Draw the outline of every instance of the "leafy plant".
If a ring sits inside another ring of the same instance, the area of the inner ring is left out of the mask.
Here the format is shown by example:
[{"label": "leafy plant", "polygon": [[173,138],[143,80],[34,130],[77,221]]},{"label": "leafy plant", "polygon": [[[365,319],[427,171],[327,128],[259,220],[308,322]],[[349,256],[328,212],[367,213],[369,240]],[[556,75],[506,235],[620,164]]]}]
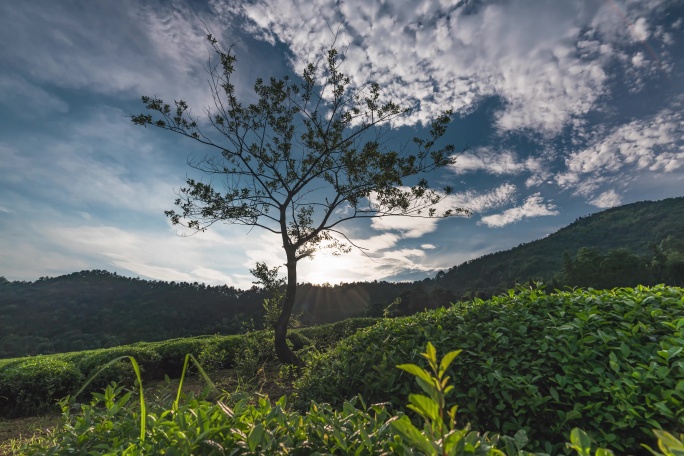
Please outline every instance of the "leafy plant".
[{"label": "leafy plant", "polygon": [[459,406],[455,405],[447,410],[446,405],[446,396],[453,390],[454,386],[449,384],[450,377],[446,375],[447,370],[455,358],[460,354],[461,350],[448,352],[438,363],[435,347],[428,341],[425,353],[420,354],[428,361],[432,374],[415,364],[402,364],[397,367],[415,376],[420,387],[428,395],[416,394],[410,394],[408,408],[414,411],[425,420],[425,425],[422,431],[418,430],[405,415],[391,422],[392,426],[414,447],[419,449],[427,455],[453,456],[467,454],[504,454],[499,451],[495,451],[495,444],[499,437],[495,435],[493,445],[486,437],[482,438],[475,432],[470,432],[468,427],[461,429],[456,428],[456,413]]},{"label": "leafy plant", "polygon": [[73,362],[47,357],[33,357],[15,361],[0,367],[0,415],[4,416],[13,417],[28,413],[34,413],[52,406],[57,399],[66,395],[72,391],[73,385],[79,385],[83,380],[84,376]]},{"label": "leafy plant", "polygon": [[336,404],[359,393],[371,401],[401,404],[411,390],[410,379],[404,374],[392,373],[393,366],[416,359],[429,339],[436,347],[460,347],[469,356],[459,358],[448,371],[455,387],[451,395],[460,406],[458,415],[476,428],[509,434],[524,428],[529,438],[529,449],[551,453],[565,448],[563,436],[579,425],[601,446],[622,452],[639,447],[640,442],[655,443],[650,428],[679,432],[684,424],[684,331],[684,290],[674,287],[659,286],[601,290],[577,290],[549,294],[540,288],[522,289],[486,301],[476,300],[404,318],[388,319],[347,339],[325,354],[314,359],[298,382],[298,391],[303,400],[327,401]]},{"label": "leafy plant", "polygon": [[[163,379],[167,374],[175,379],[182,375],[185,355],[192,354],[207,371],[234,368],[243,373],[243,379],[252,379],[263,365],[276,359],[272,339],[272,332],[258,331],[247,334],[222,336],[204,336],[138,344],[102,349],[0,361],[0,416],[11,417],[31,415],[55,408],[59,399],[73,392],[83,380],[107,365],[89,384],[87,391],[95,391],[103,388],[113,382],[130,385],[136,381],[136,376],[125,357],[133,356],[139,364],[141,379],[146,380]],[[370,318],[348,319],[337,323],[298,329],[290,332],[288,339],[295,351],[307,346],[315,346],[320,352],[329,349],[339,341],[360,329],[374,324],[377,320]],[[114,358],[120,358],[116,363],[109,363]]]},{"label": "leafy plant", "polygon": [[[255,400],[240,394],[231,395],[229,403],[219,402],[214,403],[181,394],[183,383],[182,378],[175,399],[170,405],[164,402],[145,402],[141,387],[139,408],[133,401],[134,393],[116,384],[107,385],[103,393],[94,393],[90,404],[76,404],[74,398],[62,399],[63,422],[51,435],[27,443],[21,451],[27,455],[113,454],[130,455],[222,455],[228,453],[235,455],[274,454],[333,454],[462,455],[467,454],[513,456],[533,455],[523,450],[528,440],[523,430],[512,437],[483,434],[469,431],[468,427],[457,429],[455,425],[456,407],[451,407],[447,412],[445,399],[451,390],[446,372],[459,351],[450,352],[438,363],[435,348],[429,342],[424,357],[428,362],[431,373],[413,364],[405,364],[398,367],[415,376],[426,395],[410,395],[409,407],[425,420],[425,426],[419,431],[404,414],[393,416],[384,403],[367,406],[361,395],[345,402],[338,411],[329,405],[312,402],[305,414],[290,410],[284,396],[274,403],[262,396]],[[660,450],[667,456],[681,456],[684,446],[680,440],[665,432],[656,431]],[[591,456],[591,439],[581,430],[573,429],[568,446],[582,456]],[[189,354],[185,357],[183,374],[191,361],[203,372],[194,357]],[[595,456],[612,456],[612,451],[599,448]],[[134,359],[130,360],[139,379],[140,372]]]}]

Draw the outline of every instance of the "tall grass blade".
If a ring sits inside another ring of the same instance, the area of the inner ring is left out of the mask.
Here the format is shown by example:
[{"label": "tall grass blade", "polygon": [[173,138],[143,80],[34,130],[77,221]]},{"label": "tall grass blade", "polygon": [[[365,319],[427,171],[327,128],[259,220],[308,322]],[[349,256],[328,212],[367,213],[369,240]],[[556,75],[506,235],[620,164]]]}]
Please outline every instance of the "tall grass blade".
[{"label": "tall grass blade", "polygon": [[144,442],[145,438],[146,420],[146,405],[144,397],[143,387],[140,368],[137,362],[133,356],[124,355],[116,358],[108,362],[93,374],[84,384],[73,397],[75,398],[84,391],[87,386],[93,381],[93,379],[109,366],[123,359],[129,359],[134,370],[139,387],[140,401],[141,424],[140,437],[141,442]]},{"label": "tall grass blade", "polygon": [[183,384],[186,373],[190,361],[191,359],[196,367],[197,367],[200,374],[205,381],[212,389],[216,389],[215,385],[210,379],[204,370],[196,359],[192,354],[188,353],[185,358],[183,368],[179,385],[176,398],[173,404],[173,410],[178,410],[178,407],[180,399]]}]

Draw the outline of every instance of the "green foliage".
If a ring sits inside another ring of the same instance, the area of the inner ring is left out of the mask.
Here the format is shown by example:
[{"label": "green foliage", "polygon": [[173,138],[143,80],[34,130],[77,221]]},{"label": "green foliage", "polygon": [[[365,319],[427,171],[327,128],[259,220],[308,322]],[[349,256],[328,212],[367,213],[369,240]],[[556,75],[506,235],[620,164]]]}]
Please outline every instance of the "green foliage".
[{"label": "green foliage", "polygon": [[74,363],[49,357],[34,357],[36,358],[21,359],[5,365],[0,368],[0,416],[12,417],[44,409],[53,405],[55,400],[69,394],[75,386],[83,382],[84,376]]},{"label": "green foliage", "polygon": [[[76,404],[73,398],[62,399],[63,421],[51,438],[27,445],[25,454],[50,454],[55,455],[100,453],[129,455],[152,454],[184,455],[189,454],[224,454],[227,449],[233,454],[398,454],[407,455],[414,454],[413,449],[431,450],[426,454],[437,454],[435,447],[444,455],[486,454],[504,454],[495,450],[497,435],[491,440],[474,432],[453,429],[439,441],[429,441],[436,437],[433,428],[427,437],[412,425],[406,416],[391,416],[389,410],[380,404],[367,407],[360,396],[344,403],[341,411],[335,411],[329,405],[312,403],[305,414],[288,411],[285,396],[274,404],[262,396],[255,405],[246,398],[238,398],[231,407],[221,402],[215,404],[188,397],[185,405],[180,404],[182,380],[174,404],[148,403],[144,400],[139,368],[134,358],[130,359],[139,382],[140,408],[131,403],[132,393],[113,383],[101,393],[94,393],[92,401],[86,405]],[[438,377],[445,383],[449,380],[442,378],[446,368],[455,355],[450,352],[440,364]],[[434,347],[428,346],[428,359],[436,370]],[[188,354],[185,359],[183,378],[191,358],[203,372],[192,355]],[[424,371],[416,366],[407,365],[406,369]],[[439,395],[446,391],[440,386],[435,386]],[[436,416],[426,415],[434,424]],[[357,401],[362,408],[356,408]]]},{"label": "green foliage", "polygon": [[[276,324],[282,312],[283,305],[286,294],[284,287],[286,282],[286,278],[278,278],[279,267],[268,268],[265,262],[257,262],[255,269],[250,269],[250,273],[257,279],[254,284],[263,286],[264,288],[271,296],[264,299],[263,306],[264,311],[263,320],[264,329],[275,329]],[[289,326],[296,327],[301,326],[301,322],[298,321],[297,317],[291,316]]]},{"label": "green foliage", "polygon": [[[152,281],[128,278],[102,271],[83,271],[78,273],[32,282],[11,282],[0,285],[0,357],[19,357],[108,348],[139,342],[178,339],[186,341],[191,337],[206,334],[218,334],[226,335],[243,333],[246,322],[253,321],[252,329],[265,326],[261,304],[270,297],[266,290],[254,287],[249,290],[240,290],[225,286],[212,287],[199,284]],[[389,299],[411,285],[376,282],[322,286],[301,284],[294,310],[295,316],[305,313],[299,320],[307,326],[345,320],[351,316],[364,315],[371,301]],[[192,349],[178,351],[178,356],[170,358],[174,373],[180,374],[179,360],[187,352],[199,355]],[[6,359],[0,359],[0,365],[7,363]],[[162,371],[173,375],[170,368]]]},{"label": "green foliage", "polygon": [[387,401],[397,404],[411,391],[409,378],[393,371],[392,365],[416,359],[420,349],[429,339],[440,349],[459,347],[466,353],[449,372],[455,386],[453,401],[461,405],[459,416],[477,429],[486,429],[507,434],[522,429],[526,430],[534,451],[550,451],[562,447],[562,437],[579,424],[600,445],[620,451],[638,447],[638,442],[653,441],[648,429],[679,430],[684,426],[684,354],[684,289],[659,286],[618,289],[609,291],[581,290],[548,294],[539,289],[520,290],[486,301],[476,300],[406,318],[388,319],[345,340],[328,353],[314,359],[298,384],[301,398],[338,403],[360,393],[372,402]]},{"label": "green foliage", "polygon": [[[439,455],[450,456],[469,454],[491,454],[496,452],[495,447],[499,437],[495,435],[491,440],[485,435],[483,439],[475,432],[469,432],[468,427],[461,429],[456,429],[456,414],[458,406],[454,405],[447,412],[446,407],[446,397],[454,388],[449,382],[449,378],[446,373],[454,359],[460,354],[461,350],[449,352],[442,360],[438,362],[436,350],[432,344],[427,342],[426,352],[421,354],[428,362],[431,373],[414,364],[402,364],[397,367],[416,377],[418,384],[427,395],[417,394],[410,394],[408,408],[414,411],[423,419],[425,424],[422,431],[415,427],[406,415],[390,422],[393,428],[398,431],[409,445],[420,450],[426,455],[435,456]],[[521,441],[527,438],[524,433],[517,435]]]},{"label": "green foliage", "polygon": [[680,434],[679,439],[666,431],[654,430],[654,432],[658,440],[658,447],[662,452],[662,453],[655,451],[646,445],[641,445],[643,446],[656,456],[684,456],[684,434]]},{"label": "green foliage", "polygon": [[[52,408],[58,399],[74,392],[83,380],[102,370],[88,386],[90,390],[100,389],[113,382],[131,385],[138,379],[128,361],[121,358],[131,356],[139,362],[141,378],[145,380],[162,379],[167,375],[177,378],[183,375],[185,354],[190,354],[208,371],[235,368],[242,380],[251,380],[265,364],[275,360],[272,331],[258,331],[244,335],[207,336],[131,345],[112,348],[9,360],[0,365],[0,416],[30,415]],[[288,337],[293,349],[300,350],[306,346],[314,346],[321,351],[327,350],[340,340],[352,334],[360,328],[372,325],[377,320],[368,318],[359,318],[322,326],[298,329],[291,332]],[[118,357],[119,361],[110,363]]]},{"label": "green foliage", "polygon": [[104,271],[84,271],[53,278],[42,278],[34,282],[12,282],[0,285],[0,357],[14,357],[116,347],[141,341],[155,341],[206,334],[236,334],[242,331],[242,323],[251,318],[260,318],[260,306],[266,294],[260,289],[240,290],[226,286],[207,286],[203,284],[153,281],[124,277]]},{"label": "green foliage", "polygon": [[[577,255],[582,248],[592,249],[603,256],[612,251],[607,262],[603,266],[598,258],[596,262],[584,263],[587,269],[578,271],[579,277],[570,277],[568,285],[599,288],[624,286],[649,285],[664,283],[669,285],[684,286],[684,219],[684,196],[657,201],[644,201],[613,208],[578,219],[573,223],[541,239],[520,245],[509,250],[488,254],[453,267],[428,285],[448,289],[463,297],[487,297],[504,292],[517,284],[540,280],[559,288],[565,284],[562,275],[565,255],[571,257]],[[654,246],[660,250],[659,255],[654,255]],[[620,263],[619,259],[625,260],[625,264]]]},{"label": "green foliage", "polygon": [[[311,454],[446,455],[536,456],[523,450],[529,440],[522,429],[512,437],[469,432],[468,426],[459,430],[455,425],[456,405],[448,411],[449,420],[445,421],[445,398],[453,388],[446,373],[460,351],[452,351],[438,362],[435,349],[429,341],[423,357],[428,361],[431,373],[414,364],[405,364],[398,367],[416,377],[420,386],[429,396],[411,394],[409,407],[425,419],[423,430],[416,428],[405,414],[394,415],[382,404],[367,406],[360,395],[344,403],[338,412],[329,405],[312,402],[305,413],[290,411],[285,396],[273,403],[263,396],[254,401],[243,395],[232,395],[230,406],[222,402],[213,403],[182,394],[182,379],[174,401],[145,402],[139,368],[134,358],[130,358],[139,382],[139,408],[132,400],[134,393],[112,383],[102,393],[94,393],[89,404],[78,404],[70,396],[60,402],[63,418],[57,429],[46,437],[27,442],[20,450],[25,455],[111,454],[132,455],[216,455],[229,453],[235,455],[274,454]],[[655,430],[661,454],[645,447],[657,456],[681,456],[684,452],[684,443],[667,432]],[[565,444],[582,456],[591,456],[592,438],[576,427],[570,434],[570,443]],[[211,382],[193,356],[189,354],[185,358],[183,378],[191,359],[207,381]],[[595,456],[612,456],[612,451],[600,448],[595,451]]]},{"label": "green foliage", "polygon": [[[335,323],[320,325],[299,329],[291,333],[291,337],[298,335],[305,337],[308,342],[307,345],[311,345],[321,351],[325,351],[331,348],[343,339],[353,335],[361,329],[372,326],[381,320],[379,318],[355,318],[349,319]],[[298,350],[304,346],[297,347],[297,343],[293,343]]]}]

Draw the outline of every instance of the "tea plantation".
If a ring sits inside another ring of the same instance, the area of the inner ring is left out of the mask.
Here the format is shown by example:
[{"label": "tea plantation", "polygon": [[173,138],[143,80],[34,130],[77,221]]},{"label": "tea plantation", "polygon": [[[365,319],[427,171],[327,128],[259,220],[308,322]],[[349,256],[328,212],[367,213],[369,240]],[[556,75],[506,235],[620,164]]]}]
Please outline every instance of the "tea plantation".
[{"label": "tea plantation", "polygon": [[653,441],[651,429],[663,429],[676,433],[684,432],[684,289],[659,286],[616,289],[609,291],[581,290],[548,294],[541,290],[529,289],[485,301],[477,300],[401,319],[386,320],[373,327],[361,331],[312,363],[299,383],[301,398],[327,401],[336,404],[359,393],[369,401],[401,404],[413,389],[412,378],[394,368],[401,362],[416,362],[422,349],[429,340],[440,350],[462,349],[463,353],[449,372],[455,387],[451,401],[459,405],[459,422],[472,424],[473,428],[510,434],[520,429],[527,429],[531,448],[537,451],[557,451],[572,428],[579,426],[601,445],[621,452],[638,450],[639,443]]},{"label": "tea plantation", "polygon": [[[487,301],[460,302],[448,308],[401,318],[379,320],[354,320],[293,333],[292,344],[297,348],[313,344],[330,350],[306,350],[307,365],[295,382],[295,393],[272,403],[268,398],[226,393],[210,401],[189,395],[183,400],[174,392],[147,400],[120,386],[111,385],[85,405],[71,399],[62,400],[63,421],[53,434],[22,450],[22,454],[450,454],[595,454],[683,454],[684,410],[684,288],[661,286],[548,293],[541,289],[520,289]],[[75,392],[92,370],[117,356],[132,355],[144,368],[142,382],[166,373],[181,375],[183,355],[191,352],[202,365],[225,367],[251,359],[274,360],[268,332],[239,336],[197,338],[87,352],[13,360],[0,368],[0,409],[4,415],[48,407],[56,398]],[[96,382],[100,388],[112,380],[128,382],[135,376],[130,364],[121,362],[109,367]]]}]

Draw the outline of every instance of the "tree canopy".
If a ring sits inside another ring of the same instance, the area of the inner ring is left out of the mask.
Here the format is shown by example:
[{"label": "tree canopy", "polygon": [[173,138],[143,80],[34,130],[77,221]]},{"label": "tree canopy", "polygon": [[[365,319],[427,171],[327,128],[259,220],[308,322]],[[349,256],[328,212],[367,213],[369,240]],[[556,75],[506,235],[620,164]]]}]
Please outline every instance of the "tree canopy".
[{"label": "tree canopy", "polygon": [[212,35],[207,35],[219,61],[209,62],[209,84],[214,104],[203,119],[193,116],[186,101],[174,101],[173,106],[156,97],[142,97],[143,102],[150,113],[132,116],[133,124],[153,126],[186,136],[218,152],[189,162],[190,166],[210,176],[222,176],[220,184],[188,178],[175,201],[176,209],[165,212],[173,223],[201,231],[218,222],[260,227],[281,237],[287,260],[287,288],[281,314],[275,326],[276,351],[282,362],[294,363],[298,361],[284,341],[295,298],[297,281],[297,262],[323,247],[333,248],[335,253],[346,253],[355,245],[338,226],[352,219],[390,216],[445,217],[466,211],[452,207],[441,211],[435,207],[452,189],[448,187],[438,190],[430,188],[426,179],[414,177],[454,163],[454,146],[436,144],[446,131],[452,112],[446,111],[432,122],[427,138],[415,138],[397,150],[390,147],[385,136],[390,123],[410,110],[390,100],[382,100],[378,83],[355,86],[340,69],[341,60],[335,48],[328,49],[320,65],[308,64],[296,82],[285,78],[257,79],[254,85],[257,102],[244,105],[239,99],[232,79],[235,69],[236,57],[232,50],[224,51]]}]

